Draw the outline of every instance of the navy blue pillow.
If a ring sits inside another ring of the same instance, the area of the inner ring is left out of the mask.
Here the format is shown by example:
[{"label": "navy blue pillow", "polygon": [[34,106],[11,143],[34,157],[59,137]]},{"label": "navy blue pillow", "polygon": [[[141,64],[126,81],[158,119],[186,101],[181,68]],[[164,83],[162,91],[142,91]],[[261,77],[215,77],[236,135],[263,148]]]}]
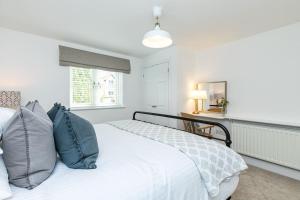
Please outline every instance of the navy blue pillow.
[{"label": "navy blue pillow", "polygon": [[51,120],[53,122],[58,111],[61,106],[61,104],[55,103],[53,107],[47,112],[47,114]]},{"label": "navy blue pillow", "polygon": [[67,110],[63,107],[60,107],[56,115],[54,122],[54,137],[56,149],[62,161],[69,167],[75,169],[92,169],[96,168],[96,161],[99,153],[97,140],[95,132],[92,124],[88,121],[74,114]]}]

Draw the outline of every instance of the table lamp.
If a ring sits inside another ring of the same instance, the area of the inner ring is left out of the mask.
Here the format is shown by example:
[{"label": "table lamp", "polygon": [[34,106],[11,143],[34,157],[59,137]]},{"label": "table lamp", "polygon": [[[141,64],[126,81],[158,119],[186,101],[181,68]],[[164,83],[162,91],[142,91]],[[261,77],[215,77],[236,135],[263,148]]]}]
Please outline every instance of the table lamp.
[{"label": "table lamp", "polygon": [[199,91],[200,92],[198,89],[196,89],[192,91],[192,99],[194,99],[195,105],[195,111],[194,109],[193,114],[199,114],[200,113],[198,109],[198,102],[200,95]]},{"label": "table lamp", "polygon": [[205,110],[205,106],[204,108],[205,102],[206,99],[207,101],[207,91],[205,90],[200,90],[199,93],[199,99],[202,100],[202,107],[201,112],[204,112]]}]

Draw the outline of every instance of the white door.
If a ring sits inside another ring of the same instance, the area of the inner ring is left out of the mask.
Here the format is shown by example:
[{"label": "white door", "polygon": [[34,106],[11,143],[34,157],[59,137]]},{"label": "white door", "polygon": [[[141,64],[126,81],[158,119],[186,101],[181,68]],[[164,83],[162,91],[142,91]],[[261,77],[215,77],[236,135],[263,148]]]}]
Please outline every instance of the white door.
[{"label": "white door", "polygon": [[[160,113],[167,114],[169,113],[169,64],[167,63],[163,63],[161,64],[153,65],[153,66],[145,68],[143,77],[144,79],[144,110],[148,112]],[[161,124],[165,125],[169,124],[167,119],[163,119],[160,117],[147,117],[147,120],[152,122]]]}]

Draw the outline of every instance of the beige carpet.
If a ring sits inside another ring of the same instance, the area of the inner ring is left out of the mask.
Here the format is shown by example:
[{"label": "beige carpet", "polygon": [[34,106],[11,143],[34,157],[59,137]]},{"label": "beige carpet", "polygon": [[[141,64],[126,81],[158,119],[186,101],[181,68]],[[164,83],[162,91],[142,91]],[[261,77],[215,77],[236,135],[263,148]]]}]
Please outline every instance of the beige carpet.
[{"label": "beige carpet", "polygon": [[236,191],[232,197],[232,200],[300,200],[300,181],[296,181],[296,180],[279,175],[251,166],[249,166],[249,169],[245,172],[241,174],[240,178],[240,182]]}]

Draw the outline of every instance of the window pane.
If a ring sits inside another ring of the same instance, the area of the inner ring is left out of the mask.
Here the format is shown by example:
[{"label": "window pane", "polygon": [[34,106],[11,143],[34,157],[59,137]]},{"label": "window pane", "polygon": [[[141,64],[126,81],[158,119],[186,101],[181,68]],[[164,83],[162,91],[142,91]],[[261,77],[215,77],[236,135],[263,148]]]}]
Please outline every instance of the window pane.
[{"label": "window pane", "polygon": [[95,101],[96,105],[102,106],[105,105],[114,105],[119,104],[119,98],[118,100],[119,92],[119,73],[115,72],[104,71],[100,70],[96,70],[96,75],[95,79],[97,80],[96,84]]},{"label": "window pane", "polygon": [[122,99],[121,97],[122,93],[120,89],[122,82],[122,77],[121,73],[105,71],[101,70],[80,68],[71,68],[71,82],[70,86],[71,96],[71,107],[97,106],[105,106],[122,105]]},{"label": "window pane", "polygon": [[92,105],[93,103],[93,70],[89,69],[79,68],[71,68],[71,80],[72,100],[72,104],[73,106],[88,105]]}]

